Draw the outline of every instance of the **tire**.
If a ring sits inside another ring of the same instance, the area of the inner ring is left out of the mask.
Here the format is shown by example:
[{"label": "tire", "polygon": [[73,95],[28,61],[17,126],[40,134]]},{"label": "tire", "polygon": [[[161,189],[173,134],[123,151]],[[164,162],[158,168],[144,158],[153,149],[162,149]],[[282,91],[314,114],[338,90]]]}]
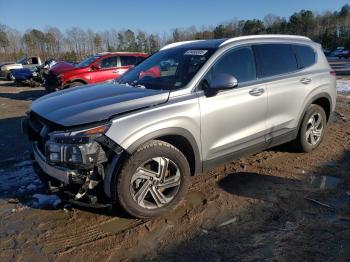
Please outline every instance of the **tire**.
[{"label": "tire", "polygon": [[[307,110],[302,121],[299,131],[298,135],[294,143],[298,151],[305,152],[310,152],[318,147],[321,143],[323,139],[325,134],[327,121],[326,114],[324,110],[321,106],[315,104],[311,104]],[[319,118],[321,122],[317,128]]]},{"label": "tire", "polygon": [[6,77],[8,81],[14,81],[15,79],[11,72],[9,73],[8,73]]},{"label": "tire", "polygon": [[76,87],[84,85],[84,83],[80,82],[73,82],[69,84],[67,88]]},{"label": "tire", "polygon": [[[117,200],[123,209],[132,216],[139,218],[150,218],[158,216],[168,211],[176,206],[182,198],[186,192],[188,187],[190,175],[190,169],[189,164],[185,156],[175,147],[168,143],[157,140],[151,140],[140,147],[127,159],[116,179],[116,196]],[[151,175],[137,170],[150,170],[145,167],[159,166],[155,169],[159,171],[162,163],[166,163],[165,158],[168,162],[165,172],[158,172],[153,170]],[[178,184],[172,188],[168,187],[170,183],[173,185]],[[160,197],[154,198],[154,194],[158,195],[160,191]],[[159,200],[160,198],[166,202],[160,203]],[[158,204],[155,199],[158,198]],[[147,192],[143,194],[139,192]]]}]

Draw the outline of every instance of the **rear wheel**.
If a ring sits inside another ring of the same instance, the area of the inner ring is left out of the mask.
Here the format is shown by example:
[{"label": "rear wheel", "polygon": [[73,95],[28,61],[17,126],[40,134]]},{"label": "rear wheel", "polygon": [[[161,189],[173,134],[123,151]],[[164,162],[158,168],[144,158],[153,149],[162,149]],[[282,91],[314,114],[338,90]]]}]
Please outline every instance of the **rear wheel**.
[{"label": "rear wheel", "polygon": [[312,104],[306,112],[301,125],[298,136],[295,142],[298,149],[303,152],[310,152],[319,146],[323,139],[325,132],[327,120],[325,112],[323,108],[318,105]]},{"label": "rear wheel", "polygon": [[174,207],[181,199],[187,190],[190,174],[190,168],[187,160],[183,154],[176,148],[170,144],[157,140],[152,140],[143,145],[127,160],[117,178],[117,198],[121,206],[130,214],[135,217],[142,218],[150,218],[160,215]]}]

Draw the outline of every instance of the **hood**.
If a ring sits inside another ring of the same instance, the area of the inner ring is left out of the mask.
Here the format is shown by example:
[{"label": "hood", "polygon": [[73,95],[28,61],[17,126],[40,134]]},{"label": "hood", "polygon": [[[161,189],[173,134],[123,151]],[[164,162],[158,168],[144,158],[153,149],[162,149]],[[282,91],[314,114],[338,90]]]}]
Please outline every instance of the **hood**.
[{"label": "hood", "polygon": [[64,61],[60,61],[52,66],[50,71],[54,73],[56,75],[58,75],[70,70],[75,69],[75,66],[72,64]]},{"label": "hood", "polygon": [[15,69],[11,71],[13,72],[11,72],[13,76],[17,79],[22,78],[20,79],[30,77],[33,75],[33,71],[32,73],[31,69],[25,68],[21,68],[23,69]]},{"label": "hood", "polygon": [[18,69],[14,69],[12,70],[12,74],[23,74],[32,73],[32,70],[29,68],[22,68]]},{"label": "hood", "polygon": [[57,92],[42,97],[32,103],[31,111],[52,122],[67,127],[81,125],[106,120],[116,115],[141,108],[157,105],[166,102],[169,96],[169,91],[163,90],[158,90],[144,89],[108,83],[109,84],[90,85],[68,89]]}]

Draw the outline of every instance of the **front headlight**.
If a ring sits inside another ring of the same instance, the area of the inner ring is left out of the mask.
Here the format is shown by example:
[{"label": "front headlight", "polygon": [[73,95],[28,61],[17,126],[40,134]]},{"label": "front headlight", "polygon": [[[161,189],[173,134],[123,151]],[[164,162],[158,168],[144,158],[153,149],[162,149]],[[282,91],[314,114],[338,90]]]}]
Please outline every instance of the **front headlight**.
[{"label": "front headlight", "polygon": [[109,124],[88,129],[70,132],[54,132],[49,134],[50,138],[45,145],[45,153],[47,161],[53,163],[59,164],[76,165],[83,165],[86,167],[92,166],[95,164],[98,153],[100,146],[95,140],[107,131],[110,125]]}]

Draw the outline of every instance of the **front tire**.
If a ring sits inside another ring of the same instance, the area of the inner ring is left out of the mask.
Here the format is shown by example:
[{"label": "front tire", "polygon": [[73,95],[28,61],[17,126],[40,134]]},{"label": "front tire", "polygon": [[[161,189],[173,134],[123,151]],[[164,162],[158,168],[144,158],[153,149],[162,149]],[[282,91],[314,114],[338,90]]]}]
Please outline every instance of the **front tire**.
[{"label": "front tire", "polygon": [[132,154],[123,166],[121,172],[117,175],[116,196],[118,201],[124,210],[134,217],[141,218],[149,218],[158,216],[166,212],[176,206],[182,198],[186,192],[188,187],[190,175],[190,169],[189,164],[182,152],[170,144],[159,140],[151,140],[140,147],[136,152]]},{"label": "front tire", "polygon": [[10,73],[8,73],[6,77],[8,81],[14,81],[15,79],[16,78],[12,75],[11,71]]},{"label": "front tire", "polygon": [[84,83],[80,82],[74,82],[70,83],[67,87],[68,88],[78,87],[84,85]]},{"label": "front tire", "polygon": [[309,108],[308,108],[306,112],[299,130],[299,133],[297,138],[295,141],[296,146],[299,151],[306,152],[310,152],[318,147],[323,140],[326,128],[327,120],[326,114],[324,110],[321,106],[315,104],[311,104]]}]

